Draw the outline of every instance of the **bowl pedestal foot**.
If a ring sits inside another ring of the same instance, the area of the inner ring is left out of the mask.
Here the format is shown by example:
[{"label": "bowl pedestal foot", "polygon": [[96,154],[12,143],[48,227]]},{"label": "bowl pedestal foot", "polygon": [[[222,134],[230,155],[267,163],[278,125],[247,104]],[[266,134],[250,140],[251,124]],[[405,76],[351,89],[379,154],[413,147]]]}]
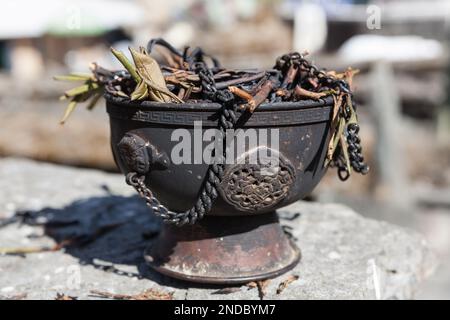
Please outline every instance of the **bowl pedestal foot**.
[{"label": "bowl pedestal foot", "polygon": [[168,225],[163,225],[161,232],[145,252],[144,256],[147,262],[152,268],[165,275],[179,279],[200,283],[233,284],[243,283],[275,277],[293,268],[300,259],[300,251],[282,230],[276,212],[264,214],[256,214],[252,216],[207,216],[196,224],[179,227]]}]

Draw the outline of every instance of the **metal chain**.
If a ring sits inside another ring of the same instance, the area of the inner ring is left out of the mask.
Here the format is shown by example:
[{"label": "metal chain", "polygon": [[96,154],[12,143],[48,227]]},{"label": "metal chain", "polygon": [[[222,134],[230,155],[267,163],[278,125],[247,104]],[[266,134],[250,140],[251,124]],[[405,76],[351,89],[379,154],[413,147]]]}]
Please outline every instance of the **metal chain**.
[{"label": "metal chain", "polygon": [[[211,210],[213,203],[218,196],[218,187],[222,180],[225,165],[222,160],[209,166],[204,183],[194,206],[185,212],[173,212],[159,202],[145,183],[145,175],[139,175],[135,172],[127,173],[126,182],[135,188],[140,195],[145,199],[147,205],[152,208],[154,214],[161,217],[164,222],[180,226],[187,224],[193,224]],[[188,55],[186,49],[183,55],[172,49],[171,51],[182,56],[189,66],[199,77],[201,81],[202,92],[206,98],[222,105],[218,126],[223,133],[228,129],[234,128],[237,120],[237,105],[233,95],[228,89],[217,90],[212,72],[204,61],[204,53],[199,49],[195,49]],[[315,66],[311,64],[299,53],[293,53],[280,57],[277,61],[275,68],[280,70],[284,67],[293,64],[299,67],[303,66],[310,74],[329,87],[336,88],[348,94],[352,94],[345,81],[329,77],[324,70],[320,70]],[[358,124],[349,124],[346,129],[346,137],[351,164],[355,171],[365,174],[368,170],[361,153],[360,139],[358,135],[359,129]],[[349,174],[347,167],[343,164],[341,153],[333,159],[338,168],[338,175],[343,180],[347,179]],[[214,65],[218,68],[218,63],[213,59]],[[152,47],[154,43],[149,45],[149,53]]]},{"label": "metal chain", "polygon": [[[327,74],[325,70],[319,68],[305,59],[303,55],[295,51],[294,53],[286,54],[278,58],[276,62],[275,69],[281,70],[290,67],[292,64],[298,68],[302,67],[306,70],[308,74],[316,78],[323,85],[331,89],[336,89],[350,96],[353,102],[353,95],[347,82],[341,79],[337,79]],[[347,145],[347,149],[351,166],[355,171],[364,175],[368,173],[369,167],[364,162],[364,158],[362,154],[361,140],[359,136],[359,125],[356,123],[349,123],[345,130],[345,134]],[[343,181],[347,180],[350,174],[343,156],[343,151],[337,152],[333,159],[334,164],[337,168],[339,178]],[[356,109],[354,102],[351,106],[347,105],[343,105],[344,108],[353,108],[354,112]],[[346,109],[344,113],[350,117],[351,112]]]},{"label": "metal chain", "polygon": [[[162,218],[165,223],[173,224],[177,226],[181,226],[187,224],[193,224],[200,219],[211,210],[213,203],[218,196],[218,187],[223,178],[224,167],[225,165],[224,161],[218,161],[218,163],[211,164],[208,169],[204,183],[194,206],[185,212],[173,212],[159,202],[145,183],[145,176],[132,172],[127,175],[126,182],[135,188],[138,192],[145,200],[147,205],[152,208],[154,214]],[[200,78],[202,86],[202,91],[206,98],[219,103],[222,105],[220,117],[218,125],[223,134],[228,129],[233,129],[237,120],[236,112],[237,106],[234,102],[234,96],[228,89],[220,90],[216,89],[215,82],[211,71],[203,60],[203,52],[194,50],[192,54],[183,58],[191,68]]]}]

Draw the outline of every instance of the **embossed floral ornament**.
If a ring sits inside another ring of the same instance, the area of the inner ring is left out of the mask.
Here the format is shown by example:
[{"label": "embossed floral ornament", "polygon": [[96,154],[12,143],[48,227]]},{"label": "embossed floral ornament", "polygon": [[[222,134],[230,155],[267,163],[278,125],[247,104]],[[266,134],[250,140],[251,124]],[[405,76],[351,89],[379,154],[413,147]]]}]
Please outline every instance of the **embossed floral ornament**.
[{"label": "embossed floral ornament", "polygon": [[[221,186],[221,191],[222,195],[226,201],[237,209],[251,212],[255,212],[261,209],[269,209],[277,204],[287,196],[295,179],[294,169],[288,160],[283,155],[276,153],[279,160],[278,165],[272,166],[269,164],[261,164],[260,160],[257,164],[243,163],[232,166],[226,170]],[[247,163],[250,156],[246,156]]]}]

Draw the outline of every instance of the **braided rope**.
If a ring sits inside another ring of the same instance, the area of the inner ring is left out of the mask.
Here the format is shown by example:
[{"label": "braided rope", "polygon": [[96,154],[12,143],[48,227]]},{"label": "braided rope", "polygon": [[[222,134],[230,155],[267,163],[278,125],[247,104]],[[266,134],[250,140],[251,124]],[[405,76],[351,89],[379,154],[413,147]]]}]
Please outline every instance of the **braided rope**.
[{"label": "braided rope", "polygon": [[[133,186],[146,201],[147,205],[152,208],[154,214],[162,218],[165,223],[181,226],[187,224],[193,224],[200,219],[211,210],[213,203],[218,196],[218,187],[223,178],[224,166],[224,162],[211,164],[208,168],[205,179],[194,206],[183,212],[177,212],[171,211],[159,202],[145,183],[145,176],[139,176],[134,172],[128,173],[126,180],[129,185]],[[222,109],[219,122],[219,129],[223,132],[228,129],[233,128],[236,122],[236,105],[225,104]]]},{"label": "braided rope", "polygon": [[[154,214],[162,218],[165,223],[181,226],[187,224],[193,224],[204,217],[211,209],[214,202],[218,196],[218,191],[219,185],[223,178],[225,164],[222,160],[221,162],[212,164],[208,167],[203,184],[195,203],[189,210],[182,212],[177,212],[171,211],[159,202],[145,183],[145,176],[139,176],[133,172],[129,173],[126,180],[128,184],[132,185],[145,200],[147,205],[152,208]],[[219,103],[222,105],[221,112],[218,123],[219,130],[223,133],[228,129],[234,128],[237,118],[236,113],[237,107],[234,101],[234,96],[228,89],[220,90],[216,89],[212,73],[203,60],[203,52],[195,49],[190,56],[185,56],[183,60],[187,61],[191,69],[198,74],[201,80],[203,93],[207,98]],[[152,45],[149,45],[150,49]]]}]

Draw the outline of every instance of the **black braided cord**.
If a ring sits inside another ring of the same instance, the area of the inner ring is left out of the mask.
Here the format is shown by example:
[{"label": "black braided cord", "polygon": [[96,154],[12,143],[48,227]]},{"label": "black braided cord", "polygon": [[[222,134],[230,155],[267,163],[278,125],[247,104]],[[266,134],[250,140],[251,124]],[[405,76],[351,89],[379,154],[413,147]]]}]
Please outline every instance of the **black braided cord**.
[{"label": "black braided cord", "polygon": [[[165,223],[181,226],[187,224],[194,224],[211,210],[213,203],[218,196],[218,187],[223,177],[225,161],[216,161],[216,163],[211,164],[206,173],[206,177],[194,206],[183,212],[174,212],[162,205],[159,201],[145,185],[145,176],[140,176],[133,172],[129,173],[126,179],[127,183],[133,186],[146,201],[147,205],[153,209],[153,213],[162,218]],[[182,56],[192,70],[199,75],[202,85],[202,91],[206,98],[218,103],[222,106],[218,123],[219,130],[223,133],[228,129],[234,128],[237,120],[237,106],[234,101],[234,96],[228,89],[220,90],[216,89],[212,73],[204,61],[204,54],[199,48],[195,48],[188,56],[186,49]],[[156,44],[163,45],[169,48],[170,51],[181,56],[181,54],[162,39],[159,39],[151,41],[148,45],[148,51],[150,54],[152,47]],[[212,58],[215,67],[219,66],[217,60]]]}]

